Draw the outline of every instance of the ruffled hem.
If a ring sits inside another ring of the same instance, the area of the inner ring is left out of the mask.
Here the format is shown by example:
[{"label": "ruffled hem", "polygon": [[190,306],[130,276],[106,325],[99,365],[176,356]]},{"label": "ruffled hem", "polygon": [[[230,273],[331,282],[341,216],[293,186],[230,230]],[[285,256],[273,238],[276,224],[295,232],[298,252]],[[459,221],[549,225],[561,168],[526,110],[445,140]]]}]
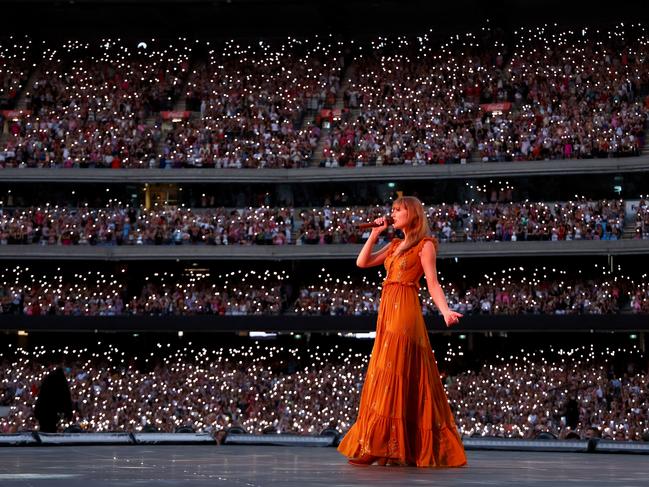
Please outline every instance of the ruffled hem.
[{"label": "ruffled hem", "polygon": [[466,457],[462,443],[458,433],[445,425],[428,429],[416,425],[402,419],[386,417],[371,413],[360,418],[348,432],[338,447],[338,451],[349,458],[358,458],[366,454],[400,464],[421,467],[459,467],[466,464]]},{"label": "ruffled hem", "polygon": [[414,337],[384,330],[377,338],[364,383],[358,419],[349,431],[338,448],[341,453],[353,459],[367,454],[401,464],[414,465],[421,467],[458,467],[466,464],[466,458],[461,440],[458,434],[427,336]]}]

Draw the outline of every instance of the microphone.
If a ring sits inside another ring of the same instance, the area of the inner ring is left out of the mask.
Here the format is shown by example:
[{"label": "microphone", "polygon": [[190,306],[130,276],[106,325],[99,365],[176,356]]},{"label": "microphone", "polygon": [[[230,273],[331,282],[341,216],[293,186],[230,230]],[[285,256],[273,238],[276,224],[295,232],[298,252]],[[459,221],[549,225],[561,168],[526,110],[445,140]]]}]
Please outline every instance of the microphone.
[{"label": "microphone", "polygon": [[[380,227],[381,225],[374,222],[369,222],[365,223],[362,223],[358,225],[359,230],[360,229],[364,229]],[[393,224],[394,220],[389,216],[385,216],[384,219],[387,223],[389,225]]]}]

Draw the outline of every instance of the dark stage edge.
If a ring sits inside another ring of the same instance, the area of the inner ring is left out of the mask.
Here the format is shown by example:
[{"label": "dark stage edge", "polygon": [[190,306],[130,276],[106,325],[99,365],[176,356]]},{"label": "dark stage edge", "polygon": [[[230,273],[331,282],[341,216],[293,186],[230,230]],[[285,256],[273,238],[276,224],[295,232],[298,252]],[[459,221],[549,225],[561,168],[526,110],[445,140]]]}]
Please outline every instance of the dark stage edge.
[{"label": "dark stage edge", "polygon": [[461,468],[422,469],[411,467],[353,467],[333,448],[254,446],[95,446],[71,447],[0,448],[0,486],[4,487],[151,486],[317,486],[395,486],[418,485],[451,486],[648,486],[649,462],[643,455],[513,452],[503,451],[467,451],[468,465]]}]

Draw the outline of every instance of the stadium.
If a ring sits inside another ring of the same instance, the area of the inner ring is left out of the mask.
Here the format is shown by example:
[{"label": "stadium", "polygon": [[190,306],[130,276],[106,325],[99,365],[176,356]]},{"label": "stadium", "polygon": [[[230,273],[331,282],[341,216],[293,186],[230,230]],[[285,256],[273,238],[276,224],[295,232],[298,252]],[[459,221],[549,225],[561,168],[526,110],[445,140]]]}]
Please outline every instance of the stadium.
[{"label": "stadium", "polygon": [[[0,38],[0,442],[0,485],[212,485],[404,485],[410,483],[453,485],[645,485],[649,449],[649,364],[646,333],[649,326],[649,28],[646,4],[622,1],[608,14],[584,2],[495,2],[287,1],[7,0],[1,5],[7,21]],[[401,377],[375,365],[390,340],[399,359],[431,349],[436,399],[402,415],[378,413],[380,399],[361,399],[375,390],[374,374],[390,378],[383,400],[423,379],[412,368]],[[386,432],[384,454],[359,442],[363,455],[342,455],[370,411],[414,436],[430,434],[435,454],[428,461],[394,452],[418,443]],[[402,330],[385,331],[387,300],[408,295],[425,332],[416,348]],[[416,196],[427,232],[416,248],[407,246],[409,229],[396,215]],[[456,437],[466,461],[453,464],[443,452]],[[451,423],[422,424],[446,407]],[[423,270],[407,279],[406,262]]]}]

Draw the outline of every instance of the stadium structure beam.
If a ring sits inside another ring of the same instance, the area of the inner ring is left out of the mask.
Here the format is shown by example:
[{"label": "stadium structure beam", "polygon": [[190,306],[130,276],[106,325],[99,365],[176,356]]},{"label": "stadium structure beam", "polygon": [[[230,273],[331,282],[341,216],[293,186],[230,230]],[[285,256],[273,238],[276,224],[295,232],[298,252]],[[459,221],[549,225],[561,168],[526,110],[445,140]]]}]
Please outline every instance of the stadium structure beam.
[{"label": "stadium structure beam", "polygon": [[103,168],[67,169],[35,168],[23,169],[9,168],[0,171],[0,182],[95,183],[300,183],[401,180],[430,180],[554,175],[559,176],[582,174],[607,174],[649,172],[649,156],[622,158],[484,163],[476,162],[464,164],[421,166],[372,166],[353,168],[325,168],[313,167],[298,169],[158,169],[111,169]]},{"label": "stadium structure beam", "polygon": [[[257,332],[276,333],[280,332],[347,333],[368,333],[376,330],[377,315],[346,316],[332,315],[296,315],[292,314],[270,315],[225,316],[207,314],[186,316],[155,316],[135,315],[111,316],[43,316],[4,315],[0,323],[0,331],[29,333],[72,332],[110,332],[165,332],[178,333],[205,332],[209,333],[222,332],[228,333]],[[424,317],[429,333],[452,334],[502,332],[624,332],[636,333],[649,330],[649,317],[645,314],[569,315],[538,314],[494,315],[470,314],[463,317],[460,324],[448,329],[440,316],[428,315]]]},{"label": "stadium structure beam", "polygon": [[[0,260],[83,260],[106,261],[156,261],[171,260],[194,261],[229,260],[255,260],[278,261],[307,260],[337,260],[356,259],[362,245],[358,244],[333,244],[329,245],[286,245],[280,246],[246,245],[211,246],[203,245],[183,245],[83,246],[0,245]],[[640,255],[649,253],[649,240],[598,240],[562,241],[488,242],[470,242],[439,244],[438,258],[478,258],[512,256],[516,257],[563,256]]]}]

